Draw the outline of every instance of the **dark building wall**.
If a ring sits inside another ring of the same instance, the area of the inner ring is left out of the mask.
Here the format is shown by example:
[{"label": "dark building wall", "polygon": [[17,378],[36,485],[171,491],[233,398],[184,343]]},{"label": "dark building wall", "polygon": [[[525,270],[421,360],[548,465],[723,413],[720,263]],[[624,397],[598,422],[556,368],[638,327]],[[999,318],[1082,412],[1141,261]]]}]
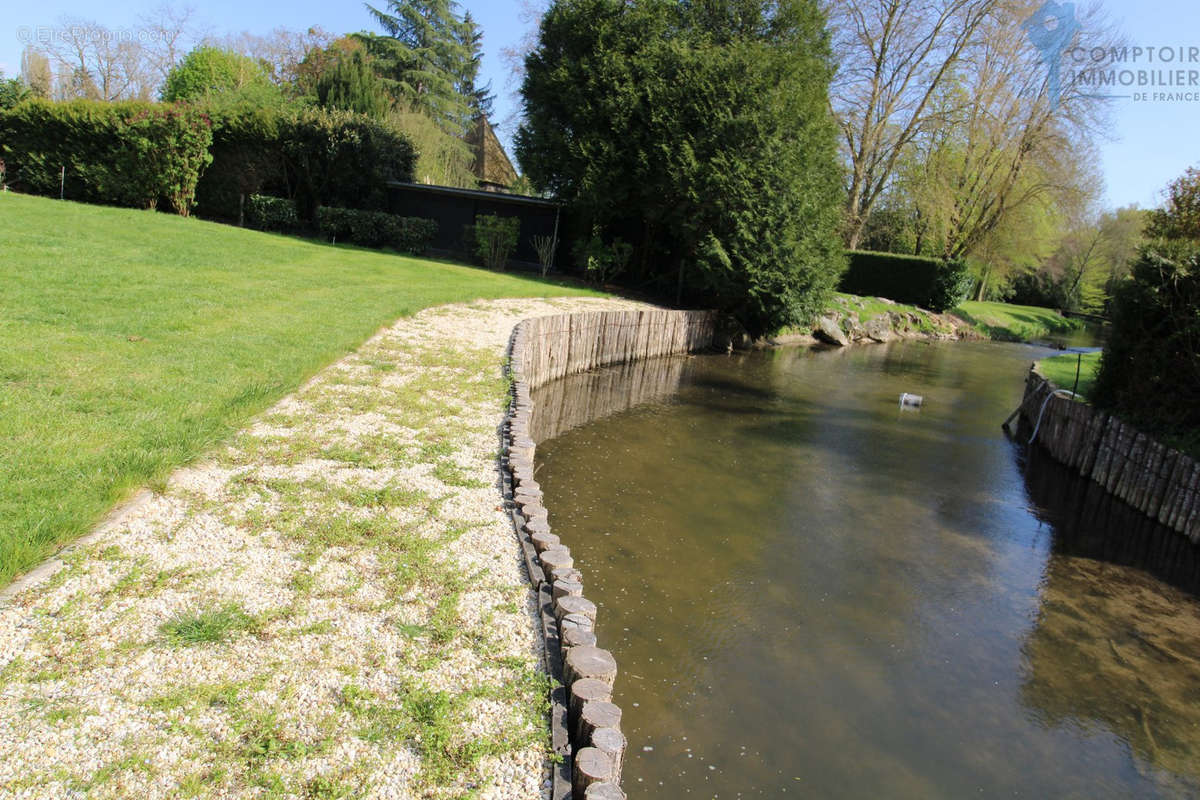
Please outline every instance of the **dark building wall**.
[{"label": "dark building wall", "polygon": [[[538,257],[531,240],[535,236],[553,236],[559,207],[553,202],[513,195],[396,182],[389,186],[389,210],[397,215],[429,218],[438,222],[438,230],[431,247],[439,253],[473,261],[475,255],[467,252],[464,242],[464,227],[473,224],[476,216],[482,214],[517,217],[521,220],[517,249],[511,260],[527,267],[538,267]],[[565,214],[559,220],[559,249],[555,260],[556,270],[567,268],[567,248],[561,244],[567,230]]]}]

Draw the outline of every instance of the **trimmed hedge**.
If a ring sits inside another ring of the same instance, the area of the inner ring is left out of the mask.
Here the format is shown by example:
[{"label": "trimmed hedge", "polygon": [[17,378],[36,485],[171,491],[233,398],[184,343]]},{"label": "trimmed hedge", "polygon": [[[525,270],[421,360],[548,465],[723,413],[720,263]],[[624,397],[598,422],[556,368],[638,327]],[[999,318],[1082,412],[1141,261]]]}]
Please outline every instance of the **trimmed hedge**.
[{"label": "trimmed hedge", "polygon": [[849,266],[841,278],[840,290],[851,294],[886,297],[897,302],[916,305],[939,313],[957,305],[967,298],[973,281],[965,261],[949,261],[926,257],[864,251],[847,251]]},{"label": "trimmed hedge", "polygon": [[1112,323],[1091,397],[1096,406],[1116,411],[1143,430],[1200,455],[1200,341],[1200,244],[1189,241],[1159,242],[1142,248],[1131,266],[1131,276],[1115,290],[1111,305]]},{"label": "trimmed hedge", "polygon": [[203,173],[197,187],[197,213],[205,218],[239,222],[240,198],[258,194],[289,195],[285,164],[280,148],[280,130],[284,115],[277,109],[241,104],[226,106],[208,104],[209,114],[213,124],[212,163]]},{"label": "trimmed hedge", "polygon": [[154,208],[164,199],[178,213],[187,217],[193,205],[198,178],[211,159],[208,149],[212,141],[211,122],[205,113],[190,105],[137,102],[106,102],[79,100],[58,103],[35,98],[0,112],[0,157],[7,163],[8,183],[18,191],[57,197],[61,189],[67,199],[129,207]]},{"label": "trimmed hedge", "polygon": [[417,151],[403,133],[367,116],[346,111],[319,109],[277,109],[238,105],[227,107],[212,106],[214,162],[204,175],[199,188],[199,208],[204,215],[236,221],[239,196],[265,192],[294,198],[301,221],[315,224],[317,208],[324,206],[384,211],[387,207],[387,184],[389,180],[412,181]]},{"label": "trimmed hedge", "polygon": [[295,231],[301,227],[294,202],[287,199],[261,195],[251,195],[247,204],[246,211],[247,221],[250,226],[260,230],[271,231]]},{"label": "trimmed hedge", "polygon": [[437,231],[437,224],[434,220],[415,217],[401,217],[386,212],[330,207],[319,207],[316,212],[318,230],[325,236],[335,240],[346,241],[369,247],[389,246],[399,251],[418,255],[426,250]]}]

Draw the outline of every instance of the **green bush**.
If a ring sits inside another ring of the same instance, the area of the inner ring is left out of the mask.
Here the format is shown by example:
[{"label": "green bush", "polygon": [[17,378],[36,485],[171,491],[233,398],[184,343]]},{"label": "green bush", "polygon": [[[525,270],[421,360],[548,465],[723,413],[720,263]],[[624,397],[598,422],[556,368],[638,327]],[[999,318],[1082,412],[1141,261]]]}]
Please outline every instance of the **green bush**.
[{"label": "green bush", "polygon": [[246,212],[248,224],[257,229],[268,231],[294,231],[301,227],[294,202],[286,199],[262,195],[251,195],[247,204]]},{"label": "green bush", "polygon": [[201,216],[238,222],[243,199],[255,194],[289,195],[284,159],[280,151],[280,128],[285,115],[281,109],[244,103],[209,102],[204,106],[212,121],[213,139],[211,149],[212,163],[203,173],[197,186],[197,211]]},{"label": "green bush", "polygon": [[373,247],[390,246],[399,251],[418,255],[426,250],[437,230],[437,224],[434,220],[412,217],[400,217],[386,212],[368,211],[330,207],[320,207],[316,213],[317,226],[321,233],[331,239]]},{"label": "green bush", "polygon": [[416,155],[409,138],[392,127],[354,112],[318,109],[273,108],[238,102],[225,104],[218,99],[209,104],[213,120],[213,165],[205,174],[199,186],[199,206],[203,215],[232,220],[237,220],[240,196],[266,192],[294,198],[301,221],[315,224],[316,208],[324,206],[377,210],[387,208],[387,185],[390,180],[411,181]]},{"label": "green bush", "polygon": [[168,72],[162,93],[163,99],[168,102],[197,100],[221,93],[242,90],[252,87],[263,94],[278,90],[272,85],[267,71],[259,61],[232,51],[205,45],[201,45],[191,51]]},{"label": "green bush", "polygon": [[198,178],[211,159],[208,149],[212,141],[210,119],[201,111],[188,105],[135,102],[110,103],[82,100],[60,103],[34,99],[0,112],[0,157],[8,163],[9,181],[19,191],[58,197],[60,188],[67,199],[129,207],[154,208],[164,199],[180,215],[188,215],[193,205]]},{"label": "green bush", "polygon": [[473,231],[476,253],[488,268],[504,270],[508,258],[515,249],[519,239],[520,220],[516,217],[502,217],[494,214],[476,215]]},{"label": "green bush", "polygon": [[280,128],[280,142],[289,182],[293,186],[298,212],[304,221],[315,221],[316,208],[323,205],[383,211],[387,206],[387,185],[390,180],[411,181],[416,154],[410,141],[397,131],[364,115],[346,111],[308,108],[286,119]]},{"label": "green bush", "polygon": [[950,261],[926,257],[864,251],[851,251],[847,253],[849,265],[841,280],[840,290],[851,294],[886,297],[897,302],[911,304],[937,312],[942,312],[957,305],[967,298],[972,282],[966,261]]},{"label": "green bush", "polygon": [[610,244],[605,244],[597,232],[589,238],[578,240],[573,248],[573,255],[577,264],[583,268],[591,281],[601,287],[622,273],[628,265],[633,250],[632,246],[618,237]]},{"label": "green bush", "polygon": [[1189,241],[1174,241],[1143,248],[1131,268],[1131,277],[1116,289],[1111,305],[1112,326],[1101,361],[1092,398],[1096,405],[1114,410],[1147,432],[1158,434],[1194,451],[1200,448],[1200,338],[1200,245]]},{"label": "green bush", "polygon": [[735,316],[753,336],[808,320],[824,308],[844,264],[837,230],[842,202],[835,122],[828,109],[828,86],[835,70],[824,15],[817,0],[724,0],[692,3],[574,0],[551,4],[540,24],[538,45],[525,61],[525,117],[515,137],[517,158],[535,189],[549,192],[571,207],[573,240],[598,232],[605,243],[621,238],[633,246],[624,280],[641,291],[684,305],[717,309]]}]

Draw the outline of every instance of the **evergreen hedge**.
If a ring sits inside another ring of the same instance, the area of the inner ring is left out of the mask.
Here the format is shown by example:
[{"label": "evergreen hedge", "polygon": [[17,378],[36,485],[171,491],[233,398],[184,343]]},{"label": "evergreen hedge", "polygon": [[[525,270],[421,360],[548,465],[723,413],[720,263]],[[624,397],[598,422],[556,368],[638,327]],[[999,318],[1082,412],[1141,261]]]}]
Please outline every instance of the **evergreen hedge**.
[{"label": "evergreen hedge", "polygon": [[1186,241],[1160,242],[1142,249],[1131,267],[1130,277],[1115,290],[1111,304],[1112,324],[1092,395],[1095,405],[1115,411],[1149,433],[1160,435],[1195,453],[1200,453],[1200,270],[1200,243]]},{"label": "evergreen hedge", "polygon": [[0,112],[0,157],[7,163],[8,183],[19,191],[51,196],[62,194],[67,199],[130,207],[154,208],[163,200],[184,217],[192,210],[198,177],[211,160],[209,149],[212,139],[210,119],[200,110],[190,105],[137,102],[107,102],[80,100],[59,103],[34,98]]},{"label": "evergreen hedge", "polygon": [[401,252],[419,255],[427,249],[437,231],[437,221],[415,217],[402,217],[385,212],[329,207],[319,207],[316,213],[317,226],[322,235],[334,240],[354,243],[369,247],[389,246]]},{"label": "evergreen hedge", "polygon": [[238,218],[239,196],[267,192],[294,199],[301,222],[316,225],[317,208],[327,206],[379,211],[386,210],[388,180],[412,181],[417,153],[408,138],[396,129],[364,115],[348,111],[241,106],[214,109],[213,163],[200,181],[199,208],[203,215],[233,220]]},{"label": "evergreen hedge", "polygon": [[867,251],[848,251],[849,265],[841,280],[839,289],[848,293],[867,296],[882,296],[897,302],[916,305],[939,313],[957,305],[967,298],[972,284],[972,279],[965,261],[953,260],[948,261],[934,258]]},{"label": "evergreen hedge", "polygon": [[287,199],[262,195],[251,195],[246,206],[246,220],[251,227],[265,231],[288,232],[299,230],[301,226],[294,202]]}]

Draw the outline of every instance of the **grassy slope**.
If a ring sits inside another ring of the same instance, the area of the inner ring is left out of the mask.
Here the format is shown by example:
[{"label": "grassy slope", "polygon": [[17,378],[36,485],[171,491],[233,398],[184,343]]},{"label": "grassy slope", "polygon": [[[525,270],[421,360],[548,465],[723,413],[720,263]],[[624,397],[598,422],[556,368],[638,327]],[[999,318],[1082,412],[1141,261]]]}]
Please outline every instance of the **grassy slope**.
[{"label": "grassy slope", "polygon": [[1066,332],[1082,326],[1080,322],[1065,318],[1052,309],[991,302],[966,301],[953,309],[953,313],[972,325],[989,338],[1008,341],[1026,341],[1041,338],[1050,334]]},{"label": "grassy slope", "polygon": [[1065,354],[1044,359],[1037,363],[1038,369],[1043,375],[1060,388],[1071,390],[1075,385],[1077,366],[1079,370],[1079,380],[1077,393],[1085,398],[1090,397],[1095,378],[1100,364],[1101,352],[1082,354],[1082,359],[1076,354]]},{"label": "grassy slope", "polygon": [[322,367],[351,350],[387,322],[435,304],[478,298],[580,294],[585,292],[548,283],[449,264],[287,238],[149,212],[106,208],[0,193],[0,503],[0,585],[87,529],[132,488],[162,479],[173,468],[198,456]]}]

